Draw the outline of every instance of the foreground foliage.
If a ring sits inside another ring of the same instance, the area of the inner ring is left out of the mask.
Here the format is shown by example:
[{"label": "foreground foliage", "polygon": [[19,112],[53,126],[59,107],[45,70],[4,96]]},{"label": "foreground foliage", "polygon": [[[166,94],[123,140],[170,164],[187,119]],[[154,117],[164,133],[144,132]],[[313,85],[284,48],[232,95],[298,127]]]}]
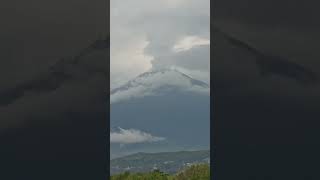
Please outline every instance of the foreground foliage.
[{"label": "foreground foliage", "polygon": [[209,180],[210,178],[210,168],[208,164],[199,164],[197,165],[192,165],[192,166],[181,171],[174,175],[170,175],[162,172],[158,170],[152,171],[154,172],[142,173],[133,173],[127,172],[120,174],[112,176],[111,175],[111,180]]}]

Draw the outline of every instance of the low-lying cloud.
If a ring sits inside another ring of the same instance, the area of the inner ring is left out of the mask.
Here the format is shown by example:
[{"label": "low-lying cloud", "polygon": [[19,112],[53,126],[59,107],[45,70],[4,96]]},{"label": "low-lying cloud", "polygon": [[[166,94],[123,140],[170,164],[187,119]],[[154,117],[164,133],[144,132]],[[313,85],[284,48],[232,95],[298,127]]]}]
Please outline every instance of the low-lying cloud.
[{"label": "low-lying cloud", "polygon": [[157,137],[145,132],[139,130],[133,129],[125,129],[119,128],[119,131],[117,132],[110,132],[110,142],[112,143],[127,144],[146,143],[156,142],[165,140],[165,138],[163,137]]}]

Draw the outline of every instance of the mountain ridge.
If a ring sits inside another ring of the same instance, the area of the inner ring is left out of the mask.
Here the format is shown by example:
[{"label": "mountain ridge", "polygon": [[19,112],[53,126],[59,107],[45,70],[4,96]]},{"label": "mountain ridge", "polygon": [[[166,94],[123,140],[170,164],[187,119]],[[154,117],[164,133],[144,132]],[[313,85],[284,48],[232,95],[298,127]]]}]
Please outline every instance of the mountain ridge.
[{"label": "mountain ridge", "polygon": [[193,78],[186,74],[174,69],[164,68],[162,69],[150,70],[139,75],[121,86],[115,88],[110,91],[110,95],[111,103],[140,97],[149,96],[168,94],[170,92],[182,91],[184,92],[191,91],[197,93],[202,93],[209,94],[209,90],[210,86],[206,83],[202,81]]}]

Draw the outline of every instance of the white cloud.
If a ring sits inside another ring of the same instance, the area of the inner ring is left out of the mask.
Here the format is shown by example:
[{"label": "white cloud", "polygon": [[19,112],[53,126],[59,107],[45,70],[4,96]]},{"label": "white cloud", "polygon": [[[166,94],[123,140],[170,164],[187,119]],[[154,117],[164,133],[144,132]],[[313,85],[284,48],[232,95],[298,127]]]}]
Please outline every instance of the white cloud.
[{"label": "white cloud", "polygon": [[195,47],[203,45],[210,45],[210,40],[208,39],[203,38],[196,36],[187,36],[181,39],[174,45],[172,49],[174,52],[178,52],[187,51]]},{"label": "white cloud", "polygon": [[128,144],[145,143],[156,142],[165,140],[165,138],[161,137],[157,137],[145,132],[139,130],[133,129],[125,129],[119,128],[119,131],[117,132],[111,132],[110,135],[110,141],[111,143]]}]

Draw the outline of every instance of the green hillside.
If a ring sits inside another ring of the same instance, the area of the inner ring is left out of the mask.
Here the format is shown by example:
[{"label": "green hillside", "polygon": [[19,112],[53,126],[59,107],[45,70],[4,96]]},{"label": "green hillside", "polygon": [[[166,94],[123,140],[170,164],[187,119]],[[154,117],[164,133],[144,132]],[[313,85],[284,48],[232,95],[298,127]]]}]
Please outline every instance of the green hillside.
[{"label": "green hillside", "polygon": [[209,180],[210,178],[210,166],[207,164],[197,164],[186,168],[177,173],[173,175],[170,175],[162,172],[158,170],[155,170],[151,172],[143,173],[133,173],[127,172],[116,175],[111,176],[110,180]]},{"label": "green hillside", "polygon": [[210,160],[210,150],[203,150],[201,151],[185,151],[173,152],[151,153],[138,153],[131,155],[119,158],[114,159],[110,161],[110,169],[111,175],[122,173],[128,171],[135,173],[140,173],[151,172],[156,169],[162,172],[170,174],[174,174],[180,171],[185,168],[195,164],[200,164],[202,163],[209,164]]}]

